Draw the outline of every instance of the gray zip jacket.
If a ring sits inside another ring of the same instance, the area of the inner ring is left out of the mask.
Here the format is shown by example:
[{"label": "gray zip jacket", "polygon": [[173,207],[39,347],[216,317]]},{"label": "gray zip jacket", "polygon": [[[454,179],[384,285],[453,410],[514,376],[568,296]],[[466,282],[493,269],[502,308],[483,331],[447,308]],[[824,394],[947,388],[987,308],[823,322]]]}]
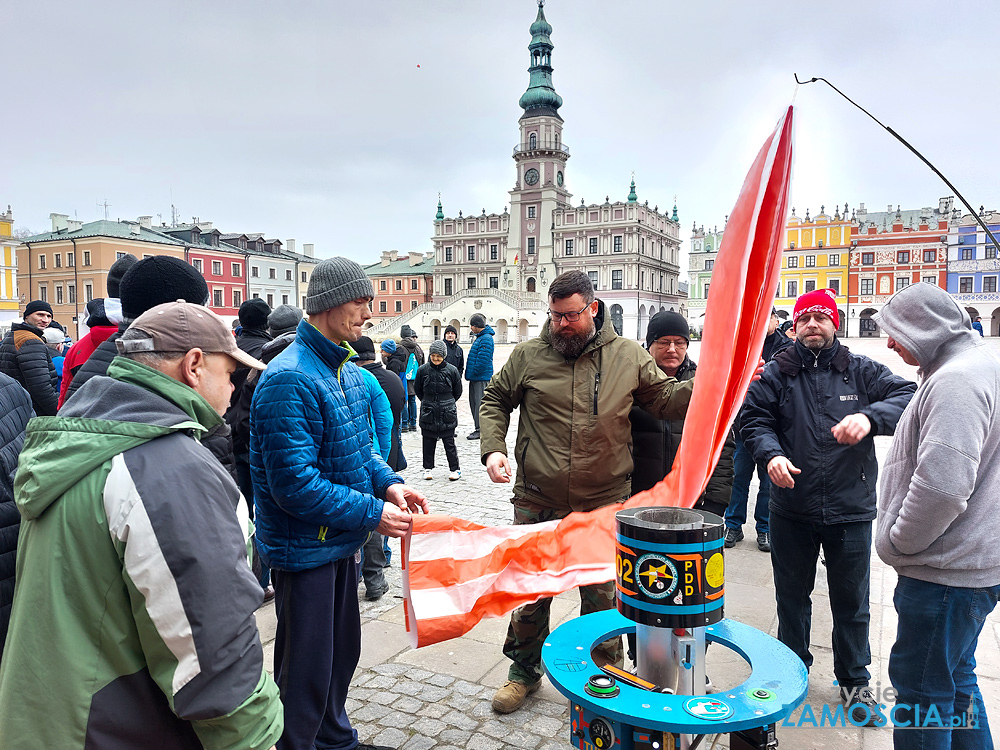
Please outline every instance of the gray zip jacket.
[{"label": "gray zip jacket", "polygon": [[1000,434],[1000,356],[972,329],[969,316],[943,289],[922,282],[902,290],[875,316],[878,323],[919,361],[923,381],[900,420],[884,466],[879,499],[876,550],[883,561],[895,568],[899,575],[949,586],[975,588],[1000,584]]}]

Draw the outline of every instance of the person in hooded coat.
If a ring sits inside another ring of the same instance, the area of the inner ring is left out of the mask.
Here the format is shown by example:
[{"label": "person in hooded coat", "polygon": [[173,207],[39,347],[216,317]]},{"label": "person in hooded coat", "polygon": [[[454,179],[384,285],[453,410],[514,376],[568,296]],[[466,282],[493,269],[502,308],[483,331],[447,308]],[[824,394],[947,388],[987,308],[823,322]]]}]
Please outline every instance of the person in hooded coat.
[{"label": "person in hooded coat", "polygon": [[455,366],[461,377],[464,373],[464,351],[457,342],[458,336],[458,331],[454,326],[448,325],[445,329],[443,337],[448,351],[445,361]]},{"label": "person in hooded coat", "polygon": [[[118,299],[113,300],[114,304],[106,304],[113,301],[104,298],[96,298],[88,302],[86,308],[86,324],[90,329],[66,354],[63,366],[62,380],[60,386],[58,406],[61,407],[65,400],[73,378],[79,369],[83,366],[99,345],[118,332],[121,321],[121,308]],[[114,287],[116,298],[118,292],[118,281]],[[109,272],[109,293],[110,295],[111,277]]]},{"label": "person in hooded coat", "polygon": [[423,442],[423,466],[425,470],[424,480],[433,479],[434,460],[437,440],[441,440],[444,446],[450,470],[449,480],[459,480],[461,474],[455,439],[458,422],[456,401],[462,394],[462,380],[456,368],[445,361],[447,347],[444,341],[436,340],[430,345],[430,360],[419,368],[414,383],[415,392],[421,403],[419,421]]}]

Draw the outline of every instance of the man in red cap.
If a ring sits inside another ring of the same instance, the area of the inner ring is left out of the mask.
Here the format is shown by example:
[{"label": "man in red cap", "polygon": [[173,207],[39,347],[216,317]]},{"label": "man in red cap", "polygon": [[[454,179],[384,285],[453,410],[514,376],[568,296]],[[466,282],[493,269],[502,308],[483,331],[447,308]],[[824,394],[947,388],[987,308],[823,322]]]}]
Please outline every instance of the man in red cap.
[{"label": "man in red cap", "polygon": [[771,555],[778,615],[778,637],[810,667],[811,596],[820,548],[824,549],[834,627],[832,641],[835,676],[844,702],[856,722],[875,726],[872,711],[877,702],[868,689],[870,656],[869,633],[869,585],[872,521],[876,515],[877,465],[873,437],[891,433],[917,387],[876,361],[850,352],[836,337],[839,321],[835,290],[824,289],[801,295],[794,306],[795,343],[778,354],[766,366],[762,378],[750,385],[741,416],[742,439],[758,464],[766,465],[771,484],[770,503]]}]

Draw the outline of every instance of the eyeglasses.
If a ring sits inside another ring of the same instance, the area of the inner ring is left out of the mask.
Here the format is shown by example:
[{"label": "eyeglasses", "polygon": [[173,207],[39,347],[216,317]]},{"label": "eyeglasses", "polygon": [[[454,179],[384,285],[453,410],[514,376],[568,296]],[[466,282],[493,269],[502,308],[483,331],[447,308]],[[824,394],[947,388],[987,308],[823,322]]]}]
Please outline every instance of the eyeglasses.
[{"label": "eyeglasses", "polygon": [[665,341],[658,339],[652,342],[653,344],[667,350],[672,349],[679,351],[688,347],[688,342],[684,341]]},{"label": "eyeglasses", "polygon": [[573,323],[579,320],[583,312],[590,308],[592,303],[590,303],[580,310],[576,312],[561,313],[550,309],[547,313],[549,319],[554,322],[564,322]]}]

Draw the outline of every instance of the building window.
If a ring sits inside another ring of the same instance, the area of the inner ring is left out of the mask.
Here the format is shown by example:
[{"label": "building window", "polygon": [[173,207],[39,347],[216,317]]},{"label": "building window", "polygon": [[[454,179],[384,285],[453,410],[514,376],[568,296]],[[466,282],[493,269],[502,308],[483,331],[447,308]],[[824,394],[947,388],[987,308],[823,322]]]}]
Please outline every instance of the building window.
[{"label": "building window", "polygon": [[798,292],[797,281],[787,281],[787,297],[798,297]]},{"label": "building window", "polygon": [[973,293],[973,277],[960,277],[959,282],[959,293],[965,294],[969,294]]},{"label": "building window", "polygon": [[936,261],[937,256],[937,252],[934,250],[924,250],[923,255],[923,259],[924,263],[932,263]]},{"label": "building window", "polygon": [[910,281],[909,277],[896,277],[896,291],[898,291],[910,285]]},{"label": "building window", "polygon": [[447,298],[453,294],[453,280],[449,278],[444,279],[444,294]]},{"label": "building window", "polygon": [[387,281],[385,280],[380,280],[380,291],[387,291]]},{"label": "building window", "polygon": [[709,294],[710,283],[706,283],[704,286],[704,295],[705,299],[707,299]]},{"label": "building window", "polygon": [[536,206],[529,206],[527,209],[527,218],[532,219],[536,218]]},{"label": "building window", "polygon": [[39,269],[42,270],[46,269],[46,256],[43,254],[38,256]]},{"label": "building window", "polygon": [[267,294],[266,297],[266,301],[269,307],[273,308],[274,307],[274,303],[273,294]]},{"label": "building window", "polygon": [[598,281],[598,271],[588,271],[588,275],[590,278],[591,283],[595,290],[597,289]]},{"label": "building window", "polygon": [[827,284],[828,288],[833,289],[837,296],[840,296],[840,278],[828,278]]},{"label": "building window", "polygon": [[301,283],[307,283],[308,279],[307,272],[303,271],[301,273]]},{"label": "building window", "polygon": [[396,300],[395,303],[395,312],[400,313],[398,312],[402,312],[402,301],[400,300]]},{"label": "building window", "polygon": [[828,257],[828,266],[835,267],[840,265],[840,254],[830,254]]},{"label": "building window", "polygon": [[798,256],[791,256],[787,258],[787,268],[798,268]]},{"label": "building window", "polygon": [[498,246],[495,244],[490,244],[490,261],[494,261],[498,260]]},{"label": "building window", "polygon": [[527,240],[527,255],[535,255],[535,238],[529,237]]},{"label": "building window", "polygon": [[623,270],[612,270],[612,290],[619,290],[623,289]]},{"label": "building window", "polygon": [[67,267],[75,267],[75,256],[74,252],[67,252]]},{"label": "building window", "polygon": [[704,263],[704,270],[713,270],[714,266],[714,260],[705,260]]},{"label": "building window", "polygon": [[622,253],[622,236],[618,235],[613,237],[613,252],[618,253]]},{"label": "building window", "polygon": [[223,290],[219,289],[213,289],[213,307],[221,308],[223,305]]},{"label": "building window", "polygon": [[445,262],[452,262],[453,258],[453,248],[449,246],[450,247],[445,247]]},{"label": "building window", "polygon": [[56,293],[56,297],[55,304],[60,305],[64,304],[63,285],[56,285],[55,289]]},{"label": "building window", "polygon": [[910,255],[909,251],[897,251],[897,263],[910,263]]},{"label": "building window", "polygon": [[594,237],[589,238],[589,254],[598,254],[598,238]]},{"label": "building window", "polygon": [[994,245],[988,245],[985,249],[985,259],[997,259],[997,247]]},{"label": "building window", "polygon": [[860,295],[874,295],[874,279],[869,278],[865,278],[860,280]]},{"label": "building window", "polygon": [[84,251],[84,266],[90,266],[91,264],[91,252],[89,251]]},{"label": "building window", "polygon": [[62,257],[61,253],[54,253],[54,268],[62,268]]},{"label": "building window", "polygon": [[272,267],[272,268],[267,269],[269,270],[269,278],[272,279],[276,279],[276,269]]},{"label": "building window", "polygon": [[239,308],[242,303],[242,290],[233,290],[232,295],[232,306],[235,308]]},{"label": "building window", "polygon": [[288,281],[292,281],[293,279],[293,270],[291,269],[286,269],[285,274],[285,280]]},{"label": "building window", "polygon": [[48,301],[47,290],[47,285],[39,285],[39,299],[42,301]]},{"label": "building window", "polygon": [[974,248],[962,248],[960,252],[961,260],[970,260],[974,259]]},{"label": "building window", "polygon": [[993,293],[997,292],[997,276],[984,276],[982,282],[982,290],[985,294],[986,292]]},{"label": "building window", "polygon": [[201,259],[194,258],[191,262],[193,268],[200,273],[203,273],[203,263]]},{"label": "building window", "polygon": [[922,280],[926,283],[937,285],[937,278],[934,276],[924,276]]},{"label": "building window", "polygon": [[301,303],[300,307],[304,310],[306,307],[306,295],[301,296]]},{"label": "building window", "polygon": [[529,135],[529,150],[535,150],[537,145],[537,136],[534,132]]},{"label": "building window", "polygon": [[862,255],[862,265],[874,265],[874,252],[863,252]]},{"label": "building window", "polygon": [[232,276],[237,278],[242,276],[241,269],[241,265],[238,263],[232,263],[231,266]]},{"label": "building window", "polygon": [[419,303],[415,300],[411,300],[411,308],[409,309],[413,310],[417,308],[418,304]]},{"label": "building window", "polygon": [[400,279],[396,279],[395,282],[395,290],[398,291],[402,291],[402,280]]},{"label": "building window", "polygon": [[[76,289],[75,284],[68,284],[67,288],[68,298],[68,304],[74,304],[77,302],[76,293]],[[995,277],[994,280],[995,283]]]},{"label": "building window", "polygon": [[287,305],[289,302],[289,295],[287,294],[282,294],[282,304]]},{"label": "building window", "polygon": [[467,248],[467,261],[475,261],[476,259],[475,245],[468,245]]},{"label": "building window", "polygon": [[[123,251],[119,251],[117,252],[116,253],[116,260],[119,260],[127,255],[127,253]],[[144,256],[147,257],[149,256]]]},{"label": "building window", "polygon": [[567,239],[565,242],[565,256],[572,256],[574,253],[574,241],[571,239]]},{"label": "building window", "polygon": [[256,266],[251,266],[251,277],[255,278],[259,277],[259,268]]},{"label": "building window", "polygon": [[499,289],[499,276],[489,276],[489,288],[494,289]]},{"label": "building window", "polygon": [[808,293],[816,290],[816,280],[806,280],[804,283],[804,293]]},{"label": "building window", "polygon": [[212,274],[216,276],[222,276],[222,261],[212,261]]},{"label": "building window", "polygon": [[805,267],[815,267],[816,263],[816,255],[806,255],[805,258]]},{"label": "building window", "polygon": [[467,289],[476,289],[476,278],[471,276],[467,278]]},{"label": "building window", "polygon": [[383,300],[379,302],[379,309],[380,313],[386,313],[387,311],[387,304],[385,300]]},{"label": "building window", "polygon": [[416,278],[412,279],[411,278],[410,287],[411,291],[418,291],[418,281]]}]

